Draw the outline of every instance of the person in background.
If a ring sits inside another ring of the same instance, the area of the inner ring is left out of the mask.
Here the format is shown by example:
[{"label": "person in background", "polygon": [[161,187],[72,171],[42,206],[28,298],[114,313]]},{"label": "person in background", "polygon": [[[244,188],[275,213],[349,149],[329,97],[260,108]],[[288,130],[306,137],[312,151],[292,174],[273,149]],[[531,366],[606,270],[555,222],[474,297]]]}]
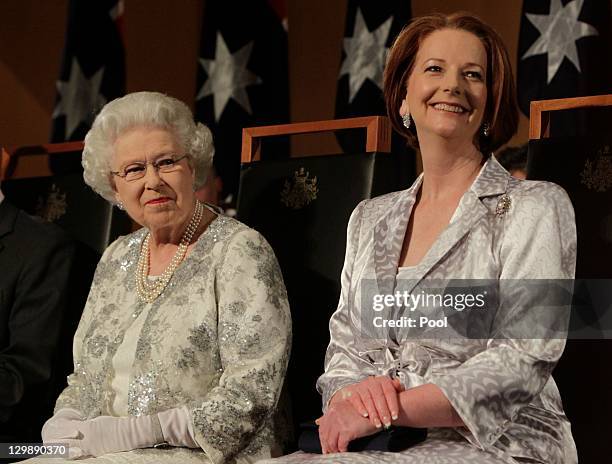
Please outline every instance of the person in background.
[{"label": "person in background", "polygon": [[0,443],[41,442],[40,430],[44,421],[51,416],[58,384],[65,380],[59,370],[61,357],[70,353],[60,353],[63,326],[71,293],[71,273],[75,257],[75,243],[56,226],[45,222],[18,209],[6,199],[0,189]]},{"label": "person in background", "polygon": [[[274,415],[288,361],[291,336],[291,322],[285,288],[274,253],[260,234],[237,221],[221,215],[196,199],[195,191],[206,182],[214,152],[210,130],[201,124],[196,124],[187,105],[173,98],[156,92],[136,92],[110,102],[100,111],[84,141],[83,161],[85,182],[103,197],[126,211],[143,228],[110,244],[98,265],[89,297],[74,339],[74,371],[69,378],[69,385],[58,398],[54,415],[41,430],[45,443],[68,443],[71,458],[94,463],[201,463],[249,462],[279,454],[279,437],[275,434]],[[36,457],[28,462],[49,462]]]},{"label": "person in background", "polygon": [[197,199],[201,202],[210,204],[217,207],[221,206],[221,200],[220,196],[223,188],[223,183],[221,177],[217,175],[215,168],[211,166],[209,174],[203,186],[200,187],[195,193]]},{"label": "person in background", "polygon": [[514,177],[518,179],[526,179],[527,175],[527,144],[516,147],[507,147],[505,148],[495,155],[500,164]]}]

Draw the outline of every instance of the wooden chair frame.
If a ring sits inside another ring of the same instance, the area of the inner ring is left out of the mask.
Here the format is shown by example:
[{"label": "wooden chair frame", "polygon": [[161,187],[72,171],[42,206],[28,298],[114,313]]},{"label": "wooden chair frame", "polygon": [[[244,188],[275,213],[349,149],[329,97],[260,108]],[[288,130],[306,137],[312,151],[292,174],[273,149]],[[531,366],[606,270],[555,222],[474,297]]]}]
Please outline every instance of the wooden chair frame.
[{"label": "wooden chair frame", "polygon": [[53,175],[49,162],[49,155],[53,154],[68,153],[83,150],[84,144],[80,141],[74,142],[55,143],[18,147],[3,147],[0,154],[0,180],[48,177]]},{"label": "wooden chair frame", "polygon": [[529,139],[534,140],[550,137],[550,113],[554,111],[592,107],[612,106],[612,94],[606,95],[601,95],[536,101],[532,101],[530,105],[530,116]]},{"label": "wooden chair frame", "polygon": [[391,128],[389,118],[382,116],[368,116],[363,117],[322,121],[306,122],[268,126],[243,128],[241,161],[245,164],[261,159],[261,139],[265,137],[285,135],[291,135],[326,132],[338,130],[366,128],[366,144],[365,151],[370,152],[391,152]]}]

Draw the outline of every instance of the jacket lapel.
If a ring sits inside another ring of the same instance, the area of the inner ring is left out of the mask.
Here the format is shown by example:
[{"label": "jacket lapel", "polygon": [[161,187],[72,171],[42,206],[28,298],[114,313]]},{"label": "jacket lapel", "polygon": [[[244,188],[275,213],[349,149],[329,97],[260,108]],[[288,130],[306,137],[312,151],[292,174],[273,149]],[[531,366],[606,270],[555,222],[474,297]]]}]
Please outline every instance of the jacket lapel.
[{"label": "jacket lapel", "polygon": [[379,293],[392,293],[395,287],[398,264],[409,219],[422,181],[422,174],[408,190],[401,193],[389,210],[374,226],[373,241],[374,263]]},{"label": "jacket lapel", "polygon": [[414,278],[407,286],[406,291],[411,292],[418,283],[430,272],[432,268],[448,254],[469,232],[471,228],[487,214],[488,210],[481,202],[479,198],[469,189],[463,196],[448,226],[444,229],[416,268]]},{"label": "jacket lapel", "polygon": [[[491,214],[481,200],[483,198],[502,194],[506,191],[510,176],[491,155],[483,166],[479,174],[470,188],[463,196],[449,224],[443,231],[422,260],[417,266],[414,279],[407,286],[402,288],[409,292],[429,273],[431,269],[455,247],[484,216]],[[410,189],[406,191],[390,209],[388,213],[374,226],[374,259],[379,290],[386,293],[390,293],[394,291],[399,260],[409,218],[422,180],[421,175]]]}]

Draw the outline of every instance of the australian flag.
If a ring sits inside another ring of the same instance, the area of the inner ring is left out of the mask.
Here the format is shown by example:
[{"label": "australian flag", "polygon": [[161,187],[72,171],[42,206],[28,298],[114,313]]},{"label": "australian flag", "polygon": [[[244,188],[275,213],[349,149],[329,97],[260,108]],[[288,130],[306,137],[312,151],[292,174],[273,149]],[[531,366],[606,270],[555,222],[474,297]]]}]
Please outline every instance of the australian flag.
[{"label": "australian flag", "polygon": [[[227,194],[237,194],[240,168],[242,129],[246,127],[287,123],[289,118],[287,32],[286,6],[284,0],[251,0],[247,2],[234,0],[209,0],[205,4],[198,66],[196,104],[196,118],[212,129],[215,146],[215,167],[224,184],[223,191]],[[270,144],[261,151],[264,158],[289,157],[289,145],[284,141],[280,144]]]},{"label": "australian flag", "polygon": [[[612,88],[612,60],[609,59],[611,43],[610,28],[610,2],[605,0],[524,0],[521,21],[518,51],[518,92],[521,111],[529,117],[530,101],[611,93]],[[558,124],[551,124],[551,131],[566,135],[576,134],[585,123],[583,119],[573,118],[577,115],[566,115]]]},{"label": "australian flag", "polygon": [[[384,2],[374,2],[367,0],[348,0],[342,59],[338,81],[336,104],[336,118],[343,118],[374,115],[387,115],[382,91],[382,79],[388,51],[398,34],[411,18],[411,6],[409,0],[391,0]],[[364,151],[365,139],[358,134],[345,134],[339,133],[338,138],[344,152]],[[404,141],[393,139],[394,149],[405,145]]]},{"label": "australian flag", "polygon": [[65,45],[59,80],[56,82],[57,94],[53,115],[51,142],[57,142],[83,139],[97,113],[105,103],[124,94],[125,90],[125,67],[124,48],[121,33],[121,25],[123,10],[123,0],[70,0]]}]

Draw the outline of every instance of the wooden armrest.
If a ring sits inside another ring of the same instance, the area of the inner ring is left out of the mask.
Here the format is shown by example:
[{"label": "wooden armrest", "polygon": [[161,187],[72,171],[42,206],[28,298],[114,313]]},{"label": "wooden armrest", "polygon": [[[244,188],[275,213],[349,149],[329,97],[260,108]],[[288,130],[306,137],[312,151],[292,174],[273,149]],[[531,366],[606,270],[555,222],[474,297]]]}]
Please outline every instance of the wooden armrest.
[{"label": "wooden armrest", "polygon": [[550,112],[555,111],[589,107],[608,106],[612,106],[612,94],[600,95],[559,99],[555,99],[538,101],[532,101],[530,105],[530,117],[529,140],[544,138],[548,138],[550,131]]},{"label": "wooden armrest", "polygon": [[282,125],[252,127],[243,129],[241,162],[248,163],[261,159],[261,145],[260,140],[265,137],[284,135],[292,135],[310,133],[316,133],[347,129],[366,128],[366,152],[390,152],[391,144],[391,129],[389,119],[383,116],[369,116],[365,117],[288,124]]}]

